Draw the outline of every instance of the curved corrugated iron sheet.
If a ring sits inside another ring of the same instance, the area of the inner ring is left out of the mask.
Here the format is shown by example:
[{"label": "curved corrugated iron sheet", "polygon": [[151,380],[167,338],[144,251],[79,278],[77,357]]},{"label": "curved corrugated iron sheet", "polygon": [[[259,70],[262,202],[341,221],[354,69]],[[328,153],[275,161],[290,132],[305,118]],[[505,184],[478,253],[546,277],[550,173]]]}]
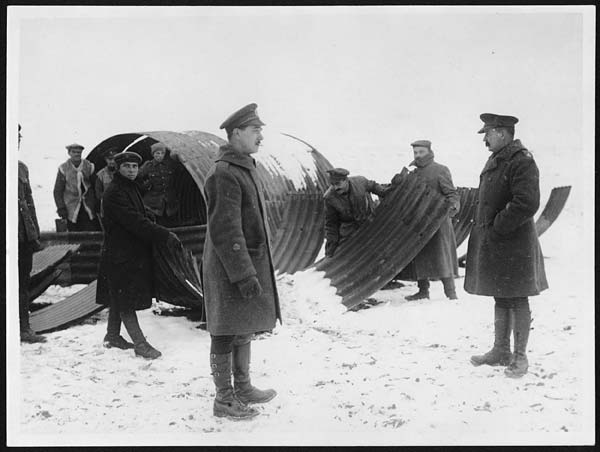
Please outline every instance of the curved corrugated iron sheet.
[{"label": "curved corrugated iron sheet", "polygon": [[393,188],[382,201],[377,209],[373,218],[362,226],[352,237],[338,248],[333,258],[325,258],[314,265],[316,270],[325,272],[325,276],[337,290],[337,294],[341,296],[343,304],[348,308],[352,308],[392,280],[405,266],[409,264],[439,228],[449,209],[449,203],[442,195],[430,189],[404,167],[402,181]]},{"label": "curved corrugated iron sheet", "polygon": [[459,247],[469,235],[473,225],[476,203],[478,196],[478,188],[462,187],[457,187],[460,197],[460,207],[459,211],[452,220],[453,227],[456,241],[456,246]]},{"label": "curved corrugated iron sheet", "polygon": [[50,272],[46,274],[43,278],[37,280],[36,284],[30,284],[29,291],[29,300],[33,301],[46,291],[50,285],[55,284],[62,273],[62,270],[56,268],[52,268]]},{"label": "curved corrugated iron sheet", "polygon": [[34,285],[35,286],[39,285],[41,281],[46,278],[49,274],[54,272],[55,268],[71,255],[71,254],[79,249],[80,245],[78,244],[62,244],[48,246],[41,250],[33,254],[32,267],[30,275],[30,291]]},{"label": "curved corrugated iron sheet", "polygon": [[61,327],[66,327],[73,323],[81,320],[96,312],[101,311],[105,307],[95,303],[96,289],[96,281],[93,282],[81,290],[61,301],[31,313],[30,318],[30,326],[36,333],[53,331]]}]

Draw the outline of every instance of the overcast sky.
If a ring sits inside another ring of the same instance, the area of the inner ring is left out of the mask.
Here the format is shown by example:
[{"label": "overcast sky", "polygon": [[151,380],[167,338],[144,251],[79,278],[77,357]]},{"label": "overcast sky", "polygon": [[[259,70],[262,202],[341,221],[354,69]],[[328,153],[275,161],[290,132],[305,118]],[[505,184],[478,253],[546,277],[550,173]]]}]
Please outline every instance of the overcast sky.
[{"label": "overcast sky", "polygon": [[[432,140],[439,159],[450,165],[459,184],[477,184],[479,171],[487,156],[477,131],[482,111],[519,116],[518,135],[536,155],[560,149],[577,159],[582,151],[582,53],[583,15],[562,9],[347,7],[313,8],[147,8],[110,8],[12,8],[9,13],[18,15],[18,59],[8,61],[18,65],[17,117],[25,129],[20,158],[26,161],[51,153],[66,158],[65,145],[76,140],[90,150],[105,138],[120,132],[197,129],[224,136],[217,126],[233,111],[250,102],[257,102],[267,130],[291,132],[313,144],[337,166],[350,166],[355,172],[362,163],[360,156],[391,149],[402,154],[392,165],[409,162],[411,140],[426,138]],[[451,156],[465,158],[461,163],[448,161]]]}]

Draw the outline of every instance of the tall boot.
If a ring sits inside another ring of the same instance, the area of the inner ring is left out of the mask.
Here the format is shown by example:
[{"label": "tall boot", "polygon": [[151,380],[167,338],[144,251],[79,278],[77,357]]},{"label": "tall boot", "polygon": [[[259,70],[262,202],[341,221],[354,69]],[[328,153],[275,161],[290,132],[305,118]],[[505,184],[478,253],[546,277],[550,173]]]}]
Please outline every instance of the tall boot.
[{"label": "tall boot", "polygon": [[444,292],[447,298],[451,300],[455,300],[458,299],[456,292],[454,279],[453,277],[449,277],[447,278],[442,278],[441,280],[443,284],[444,290]]},{"label": "tall boot", "polygon": [[41,343],[46,342],[46,338],[43,336],[37,334],[31,329],[29,319],[29,295],[27,291],[22,294],[20,290],[19,297],[19,311],[20,333],[20,341],[27,343]]},{"label": "tall boot", "polygon": [[512,356],[510,350],[510,309],[496,305],[494,310],[495,322],[494,320],[495,338],[493,348],[483,355],[475,355],[470,358],[471,363],[475,366],[486,365],[496,366],[497,365],[506,366],[510,364]]},{"label": "tall boot", "polygon": [[405,297],[406,300],[411,301],[422,299],[429,299],[429,290],[430,284],[428,279],[422,279],[417,281],[418,286],[419,290],[417,293]]},{"label": "tall boot", "polygon": [[255,387],[251,383],[250,374],[251,342],[248,338],[246,343],[245,339],[242,343],[234,341],[233,346],[233,369],[235,393],[236,397],[245,404],[264,403],[268,402],[274,398],[277,394],[275,390],[271,389],[261,390]]},{"label": "tall boot", "polygon": [[234,420],[241,420],[250,419],[260,414],[257,410],[244,404],[235,396],[233,387],[231,383],[232,357],[232,353],[222,354],[216,354],[210,353],[210,359],[211,371],[216,389],[216,394],[213,406],[213,414],[217,417],[224,417]]},{"label": "tall boot", "polygon": [[510,364],[505,370],[505,375],[512,378],[518,378],[524,376],[528,370],[528,360],[526,354],[531,321],[531,313],[528,302],[518,303],[514,309],[514,322],[515,340],[514,347],[515,351],[514,358]]},{"label": "tall boot", "polygon": [[103,346],[107,348],[117,348],[125,350],[134,348],[134,344],[127,341],[120,335],[121,319],[119,311],[117,306],[110,306],[107,323],[107,332],[103,341]]},{"label": "tall boot", "polygon": [[133,311],[122,311],[120,315],[123,323],[134,344],[134,351],[136,356],[140,356],[147,359],[155,359],[161,356],[161,352],[157,350],[147,342],[139,325],[136,312],[132,310]]}]

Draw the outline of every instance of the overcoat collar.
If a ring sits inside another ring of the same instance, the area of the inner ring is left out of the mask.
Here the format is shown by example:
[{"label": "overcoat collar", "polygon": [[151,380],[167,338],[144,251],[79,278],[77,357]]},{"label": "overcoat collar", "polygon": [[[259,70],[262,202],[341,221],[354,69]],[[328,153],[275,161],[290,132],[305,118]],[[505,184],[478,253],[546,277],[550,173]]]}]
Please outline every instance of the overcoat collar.
[{"label": "overcoat collar", "polygon": [[526,148],[522,144],[519,139],[515,139],[510,143],[503,148],[496,152],[491,155],[488,160],[481,174],[496,168],[499,160],[505,160],[509,159],[517,152]]},{"label": "overcoat collar", "polygon": [[220,147],[219,152],[217,156],[216,161],[224,161],[247,169],[252,170],[256,170],[256,163],[254,159],[250,156],[239,152],[234,149],[229,143]]}]

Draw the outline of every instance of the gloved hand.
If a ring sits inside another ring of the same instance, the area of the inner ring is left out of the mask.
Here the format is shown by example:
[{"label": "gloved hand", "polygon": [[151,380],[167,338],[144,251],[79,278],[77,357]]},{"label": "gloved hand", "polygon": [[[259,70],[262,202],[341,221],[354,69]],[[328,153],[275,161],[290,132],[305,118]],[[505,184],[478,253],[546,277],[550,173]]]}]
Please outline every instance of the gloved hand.
[{"label": "gloved hand", "polygon": [[329,242],[329,240],[326,244],[325,249],[325,256],[329,258],[333,256],[337,247],[337,243],[335,242]]},{"label": "gloved hand", "polygon": [[393,186],[398,185],[400,184],[403,178],[403,177],[400,173],[396,173],[398,174],[394,175],[391,181],[391,183]]},{"label": "gloved hand", "polygon": [[60,207],[57,209],[57,213],[59,217],[63,219],[67,219],[68,216],[68,212],[66,207]]},{"label": "gloved hand", "polygon": [[258,296],[262,294],[262,288],[256,276],[253,275],[242,280],[237,282],[237,286],[244,299],[250,299]]},{"label": "gloved hand", "polygon": [[169,232],[169,234],[167,238],[166,245],[170,248],[174,248],[179,246],[181,242],[180,241],[176,234],[172,233],[174,232]]},{"label": "gloved hand", "polygon": [[450,218],[453,218],[458,213],[458,209],[456,207],[452,206],[449,210],[449,214]]}]

